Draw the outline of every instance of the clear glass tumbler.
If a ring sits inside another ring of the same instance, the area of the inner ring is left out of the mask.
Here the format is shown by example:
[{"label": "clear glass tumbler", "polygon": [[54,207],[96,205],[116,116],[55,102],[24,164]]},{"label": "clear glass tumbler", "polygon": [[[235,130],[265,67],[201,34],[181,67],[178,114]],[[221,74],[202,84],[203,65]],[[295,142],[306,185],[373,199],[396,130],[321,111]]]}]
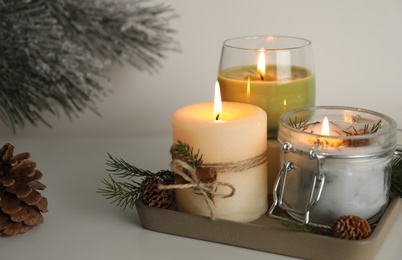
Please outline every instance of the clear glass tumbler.
[{"label": "clear glass tumbler", "polygon": [[272,139],[276,139],[279,119],[283,113],[293,109],[315,105],[315,81],[314,66],[311,43],[309,40],[294,37],[280,36],[251,36],[228,39],[224,41],[220,61],[218,79],[221,89],[222,101],[228,101],[250,103],[258,106],[266,111],[268,118],[268,138]]}]

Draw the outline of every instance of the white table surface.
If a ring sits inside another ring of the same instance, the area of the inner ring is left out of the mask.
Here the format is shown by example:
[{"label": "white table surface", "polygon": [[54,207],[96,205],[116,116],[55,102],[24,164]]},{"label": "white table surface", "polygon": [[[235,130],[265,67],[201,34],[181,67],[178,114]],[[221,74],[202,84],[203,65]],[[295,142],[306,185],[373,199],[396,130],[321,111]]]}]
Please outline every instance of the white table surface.
[{"label": "white table surface", "polygon": [[[220,259],[265,259],[294,259],[294,258],[247,249],[150,231],[142,228],[135,209],[123,211],[95,191],[102,186],[101,180],[107,177],[106,167],[107,153],[115,157],[122,158],[137,167],[153,171],[168,169],[170,160],[169,151],[171,141],[169,137],[102,139],[42,140],[19,139],[3,140],[0,145],[10,141],[15,147],[15,153],[30,151],[32,160],[37,163],[37,167],[44,175],[42,182],[48,187],[42,193],[49,201],[49,212],[44,214],[45,222],[24,234],[11,237],[0,237],[0,260],[16,259],[20,260],[31,259],[45,260],[84,259],[108,260],[113,259]],[[374,259],[402,259],[402,213],[396,222]]]}]

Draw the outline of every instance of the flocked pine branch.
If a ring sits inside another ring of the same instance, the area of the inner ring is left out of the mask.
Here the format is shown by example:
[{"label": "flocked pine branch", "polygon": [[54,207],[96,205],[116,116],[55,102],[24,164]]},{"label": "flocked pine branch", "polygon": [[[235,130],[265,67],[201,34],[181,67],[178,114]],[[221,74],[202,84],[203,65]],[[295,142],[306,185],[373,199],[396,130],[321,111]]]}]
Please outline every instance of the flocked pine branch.
[{"label": "flocked pine branch", "polygon": [[61,111],[71,118],[88,109],[96,113],[96,100],[107,94],[110,89],[109,79],[103,74],[106,66],[113,62],[122,64],[129,63],[141,71],[156,72],[161,66],[160,60],[164,57],[164,52],[177,50],[177,44],[172,37],[174,31],[168,24],[175,15],[173,9],[162,4],[152,5],[149,1],[132,0],[0,0],[0,118],[6,126],[14,131],[18,128],[23,128],[27,122],[35,125],[39,122],[46,123],[42,114],[48,113],[58,116]]}]

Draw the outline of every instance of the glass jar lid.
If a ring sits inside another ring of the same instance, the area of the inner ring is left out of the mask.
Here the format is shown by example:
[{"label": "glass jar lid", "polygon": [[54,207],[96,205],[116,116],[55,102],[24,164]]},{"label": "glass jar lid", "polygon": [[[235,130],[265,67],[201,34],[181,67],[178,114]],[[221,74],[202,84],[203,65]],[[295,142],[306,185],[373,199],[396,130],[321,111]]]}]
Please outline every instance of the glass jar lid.
[{"label": "glass jar lid", "polygon": [[295,148],[302,151],[308,151],[312,149],[318,154],[322,154],[326,156],[347,157],[360,157],[373,156],[394,151],[397,143],[396,129],[396,122],[391,118],[383,114],[370,110],[358,108],[337,106],[317,106],[303,108],[290,111],[282,115],[280,119],[278,133],[278,139],[282,144],[288,142]]}]

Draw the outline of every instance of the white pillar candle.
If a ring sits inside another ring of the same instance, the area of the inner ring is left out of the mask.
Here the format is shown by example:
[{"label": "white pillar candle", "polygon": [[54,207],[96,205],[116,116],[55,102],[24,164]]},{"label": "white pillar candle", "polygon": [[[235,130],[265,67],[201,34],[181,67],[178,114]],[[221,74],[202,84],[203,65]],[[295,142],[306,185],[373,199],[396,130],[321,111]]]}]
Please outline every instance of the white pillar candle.
[{"label": "white pillar candle", "polygon": [[[195,151],[199,150],[205,164],[235,162],[249,159],[262,154],[267,150],[267,115],[260,107],[248,104],[229,102],[222,102],[222,113],[217,121],[214,112],[214,103],[202,103],[190,105],[177,110],[172,117],[173,139],[174,144],[181,141],[190,145]],[[266,162],[255,167],[239,172],[217,172],[217,182],[223,182],[232,185],[235,189],[235,194],[228,198],[215,198],[214,217],[243,222],[248,222],[257,219],[267,211],[268,204],[267,197],[267,166]],[[199,215],[210,216],[210,209],[202,196],[194,193],[192,188],[175,190],[178,211]],[[230,193],[229,188],[218,186],[218,193]]]}]

